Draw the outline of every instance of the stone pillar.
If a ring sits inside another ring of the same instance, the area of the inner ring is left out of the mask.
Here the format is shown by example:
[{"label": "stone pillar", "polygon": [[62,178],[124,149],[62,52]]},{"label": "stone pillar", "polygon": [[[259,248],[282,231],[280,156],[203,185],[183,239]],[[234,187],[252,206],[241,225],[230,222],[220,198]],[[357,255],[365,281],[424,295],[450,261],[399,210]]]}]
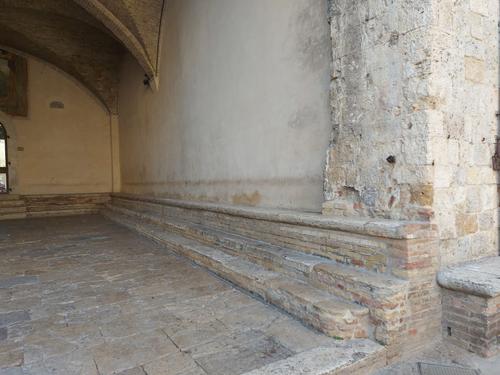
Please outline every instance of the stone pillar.
[{"label": "stone pillar", "polygon": [[111,145],[112,179],[112,192],[121,192],[121,178],[120,155],[119,128],[119,119],[118,115],[110,115],[110,131]]},{"label": "stone pillar", "polygon": [[496,189],[496,174],[490,165],[497,133],[499,44],[498,36],[499,0],[389,0],[358,1],[330,0],[330,8],[333,61],[331,99],[333,131],[326,164],[324,214],[379,217],[394,219],[431,221],[437,224],[441,241],[441,255],[445,263],[497,254],[496,208],[498,204]]},{"label": "stone pillar", "polygon": [[0,112],[0,121],[6,130],[8,136],[7,145],[8,149],[7,151],[8,155],[9,167],[9,188],[11,189],[10,194],[18,194],[18,185],[17,170],[18,152],[17,136],[16,127],[12,125],[12,120],[11,116],[1,111]]},{"label": "stone pillar", "polygon": [[430,124],[430,148],[432,153],[433,167],[434,213],[433,220],[439,228],[441,265],[445,265],[490,256],[498,255],[497,209],[498,205],[497,172],[492,169],[492,158],[498,133],[499,87],[499,33],[498,25],[500,12],[498,0],[462,0],[446,7],[447,0],[442,6],[443,20],[448,19],[433,30],[433,67],[429,90],[439,100],[436,109],[437,117]]}]

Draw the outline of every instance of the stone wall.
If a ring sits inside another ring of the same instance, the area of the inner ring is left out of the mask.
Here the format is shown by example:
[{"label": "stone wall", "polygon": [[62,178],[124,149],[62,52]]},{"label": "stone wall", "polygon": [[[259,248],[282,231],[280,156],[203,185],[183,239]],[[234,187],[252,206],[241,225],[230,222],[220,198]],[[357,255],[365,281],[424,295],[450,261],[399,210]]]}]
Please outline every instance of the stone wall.
[{"label": "stone wall", "polygon": [[491,158],[495,150],[495,143],[498,132],[496,114],[499,108],[499,50],[498,27],[500,10],[498,0],[464,0],[456,2],[442,2],[439,9],[441,22],[433,31],[433,59],[430,94],[437,99],[434,118],[429,124],[431,149],[434,172],[434,221],[438,224],[441,240],[441,260],[444,265],[498,254],[497,211],[498,202],[497,183],[497,173],[492,168]]},{"label": "stone wall", "polygon": [[345,215],[375,216],[388,218],[429,219],[433,200],[432,177],[432,162],[429,147],[429,124],[435,99],[431,97],[427,89],[431,71],[430,1],[387,1],[355,2],[347,0],[331,0],[330,4],[331,32],[333,47],[333,62],[331,103],[333,118],[333,129],[331,143],[328,153],[325,181],[325,199],[324,212]]},{"label": "stone wall", "polygon": [[426,0],[422,1],[378,1],[368,2],[330,1],[330,9],[333,50],[332,96],[333,130],[325,176],[325,196],[324,213],[333,214],[428,220],[438,224],[441,241],[441,259],[444,264],[497,254],[496,211],[498,199],[496,191],[496,174],[490,165],[497,131],[499,46],[498,33],[499,6],[496,0],[479,1],[475,0],[443,1]]}]

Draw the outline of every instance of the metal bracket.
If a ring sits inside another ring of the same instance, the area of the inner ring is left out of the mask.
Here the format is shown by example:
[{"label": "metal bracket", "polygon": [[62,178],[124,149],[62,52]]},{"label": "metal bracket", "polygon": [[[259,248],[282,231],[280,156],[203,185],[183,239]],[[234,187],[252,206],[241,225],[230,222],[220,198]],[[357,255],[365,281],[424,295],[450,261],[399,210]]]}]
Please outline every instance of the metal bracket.
[{"label": "metal bracket", "polygon": [[500,171],[500,137],[497,136],[496,138],[495,149],[495,153],[492,158],[493,170],[498,171]]}]

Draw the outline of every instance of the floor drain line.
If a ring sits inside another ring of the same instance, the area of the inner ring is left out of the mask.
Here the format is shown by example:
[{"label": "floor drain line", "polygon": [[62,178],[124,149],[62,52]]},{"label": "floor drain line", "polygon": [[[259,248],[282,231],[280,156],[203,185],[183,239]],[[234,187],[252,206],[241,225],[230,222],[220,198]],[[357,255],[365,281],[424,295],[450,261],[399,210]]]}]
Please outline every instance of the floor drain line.
[{"label": "floor drain line", "polygon": [[429,363],[419,362],[418,365],[420,375],[480,375],[480,371],[472,369],[458,366],[447,365],[433,364]]}]

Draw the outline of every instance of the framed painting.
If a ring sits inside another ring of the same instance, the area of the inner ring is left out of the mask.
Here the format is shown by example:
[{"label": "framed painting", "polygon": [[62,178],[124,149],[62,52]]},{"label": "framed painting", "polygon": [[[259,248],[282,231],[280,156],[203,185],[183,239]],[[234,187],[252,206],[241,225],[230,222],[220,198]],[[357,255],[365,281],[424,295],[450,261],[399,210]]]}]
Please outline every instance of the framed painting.
[{"label": "framed painting", "polygon": [[3,50],[0,50],[0,110],[10,115],[17,116],[27,116],[28,112],[27,93],[27,62],[25,58]]}]

